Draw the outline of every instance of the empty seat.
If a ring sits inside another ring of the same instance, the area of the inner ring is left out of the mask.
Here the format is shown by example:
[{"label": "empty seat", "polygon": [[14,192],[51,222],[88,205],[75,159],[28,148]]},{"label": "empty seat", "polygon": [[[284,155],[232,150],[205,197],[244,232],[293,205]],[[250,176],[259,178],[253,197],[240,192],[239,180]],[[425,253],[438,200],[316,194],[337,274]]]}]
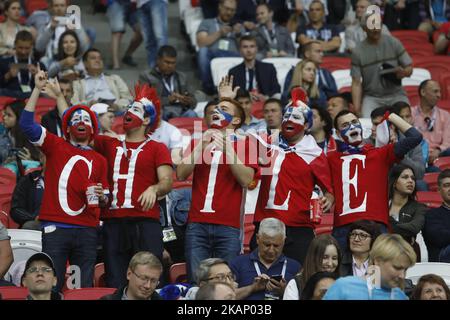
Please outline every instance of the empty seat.
[{"label": "empty seat", "polygon": [[395,37],[401,41],[402,43],[405,42],[416,42],[427,43],[428,41],[428,34],[425,32],[417,30],[393,30],[395,31],[391,31],[391,35]]},{"label": "empty seat", "polygon": [[106,287],[105,276],[105,270],[104,263],[99,263],[95,265],[94,274],[94,287]]},{"label": "empty seat", "polygon": [[442,200],[441,196],[438,192],[428,191],[418,191],[417,194],[417,201],[422,203],[426,205],[431,208],[436,208],[441,206]]},{"label": "empty seat", "polygon": [[427,183],[429,190],[430,191],[437,191],[437,178],[439,174],[439,173],[434,172],[432,173],[426,173],[424,176],[423,180]]},{"label": "empty seat", "polygon": [[406,274],[406,278],[412,280],[413,284],[417,284],[420,277],[427,274],[434,274],[438,275],[443,278],[447,285],[450,285],[450,263],[426,262],[420,262],[422,263],[417,263],[412,267],[407,270]]},{"label": "empty seat", "polygon": [[235,66],[243,62],[243,58],[239,57],[225,57],[221,58],[215,58],[211,60],[211,70],[213,82],[216,87],[219,84],[221,79],[228,74],[229,70]]},{"label": "empty seat", "polygon": [[403,90],[404,89],[409,100],[411,106],[415,106],[419,104],[420,100],[420,98],[418,90],[418,86],[414,86],[408,85],[410,86],[403,86]]},{"label": "empty seat", "polygon": [[431,74],[433,80],[439,81],[441,75],[446,73],[450,73],[450,57],[446,56],[437,56],[433,54],[429,54],[429,55],[421,57],[414,57],[414,68],[418,67],[427,69]]},{"label": "empty seat", "polygon": [[287,74],[291,69],[291,68],[296,66],[301,60],[302,59],[290,57],[280,57],[278,58],[269,58],[263,59],[263,62],[269,63],[273,64],[276,70],[277,74],[277,79],[281,89],[283,90],[283,87]]},{"label": "empty seat", "polygon": [[178,263],[171,265],[171,266],[169,270],[169,280],[171,284],[178,283],[187,282],[187,274],[186,263]]},{"label": "empty seat", "polygon": [[337,87],[338,91],[340,88],[347,87],[351,87],[352,82],[352,78],[350,75],[350,69],[342,69],[340,70],[336,70],[332,72],[332,76],[333,76],[336,82]]},{"label": "empty seat", "polygon": [[320,67],[328,70],[331,72],[336,70],[345,69],[350,69],[351,65],[351,59],[347,57],[338,57],[328,56],[323,58],[323,61]]},{"label": "empty seat", "polygon": [[402,81],[402,86],[419,86],[424,80],[428,80],[431,79],[431,75],[429,71],[427,69],[421,68],[413,68],[413,72],[411,76],[407,78],[403,78]]},{"label": "empty seat", "polygon": [[2,297],[3,300],[25,300],[28,295],[28,289],[24,287],[4,286],[5,287],[0,287],[0,293]]},{"label": "empty seat", "polygon": [[439,79],[439,82],[441,90],[442,99],[446,99],[446,100],[450,99],[450,73],[444,73],[443,75],[442,73]]},{"label": "empty seat", "polygon": [[442,170],[446,169],[450,169],[450,156],[446,156],[448,157],[440,157],[435,160],[433,164]]},{"label": "empty seat", "polygon": [[81,289],[76,289],[68,290],[64,292],[64,300],[97,300],[103,297],[104,296],[112,294],[118,290],[114,288],[79,288]]}]

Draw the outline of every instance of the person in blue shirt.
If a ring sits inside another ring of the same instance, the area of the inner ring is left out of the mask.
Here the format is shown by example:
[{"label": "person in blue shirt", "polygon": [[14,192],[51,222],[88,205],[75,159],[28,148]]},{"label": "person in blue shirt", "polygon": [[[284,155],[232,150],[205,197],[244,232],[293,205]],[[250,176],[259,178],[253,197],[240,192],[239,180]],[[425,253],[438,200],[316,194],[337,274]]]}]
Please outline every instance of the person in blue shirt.
[{"label": "person in blue shirt", "polygon": [[286,237],[286,228],[283,222],[275,218],[267,218],[262,220],[256,237],[258,246],[254,251],[249,254],[239,256],[230,261],[230,267],[236,277],[236,281],[238,285],[239,298],[249,300],[277,300],[282,298],[288,281],[290,281],[300,269],[300,264],[295,260],[286,257],[282,253]]},{"label": "person in blue shirt", "polygon": [[369,269],[366,276],[363,278],[351,276],[338,279],[328,290],[322,300],[408,300],[407,295],[403,292],[406,270],[414,265],[416,261],[416,255],[412,247],[398,234],[383,234],[376,239],[369,254]]}]

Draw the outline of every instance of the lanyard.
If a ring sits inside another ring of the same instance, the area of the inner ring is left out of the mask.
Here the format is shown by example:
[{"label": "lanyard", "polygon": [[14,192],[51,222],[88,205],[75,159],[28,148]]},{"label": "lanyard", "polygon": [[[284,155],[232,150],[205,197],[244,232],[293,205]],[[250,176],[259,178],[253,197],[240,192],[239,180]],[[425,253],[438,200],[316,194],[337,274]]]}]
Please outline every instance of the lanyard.
[{"label": "lanyard", "polygon": [[[21,71],[20,69],[17,75],[18,79],[20,85],[22,85],[22,80]],[[30,71],[28,71],[29,77],[27,85],[30,85],[31,80],[32,76],[32,75]],[[14,63],[17,64],[18,64],[18,60],[16,55],[14,55]],[[31,59],[29,55],[28,58],[28,64],[31,64]]]},{"label": "lanyard", "polygon": [[249,70],[246,66],[246,88],[248,91],[251,86],[252,88],[253,89],[257,89],[256,74],[256,65],[253,69],[253,76],[252,83],[250,83],[250,77]]},{"label": "lanyard", "polygon": [[164,75],[162,78],[163,84],[165,88],[166,88],[169,93],[170,94],[174,92],[174,77],[172,74],[170,77],[170,83],[169,83],[164,79]]},{"label": "lanyard", "polygon": [[[430,123],[426,123],[427,127],[426,125],[425,130],[422,125],[421,123],[420,126],[421,131],[430,131],[429,128],[433,128],[435,124],[436,120],[436,112],[437,106],[433,107],[431,115]],[[417,107],[416,115],[418,116],[422,115],[421,114],[420,106]],[[425,118],[428,118],[424,116],[424,121],[422,122],[425,122]]]},{"label": "lanyard", "polygon": [[134,154],[133,152],[130,158],[128,158],[128,151],[126,145],[125,139],[123,140],[122,141],[122,146],[124,151],[124,155],[125,157],[129,162],[133,159],[136,154],[137,157],[137,155],[142,148],[151,140],[151,139],[150,135],[144,142],[139,145],[137,149],[136,148]]},{"label": "lanyard", "polygon": [[[216,23],[217,31],[220,31],[220,24],[218,18],[214,19],[216,20]],[[228,33],[227,33],[225,37],[228,38],[232,37],[231,36],[231,32],[230,32]]]},{"label": "lanyard", "polygon": [[274,22],[272,28],[273,36],[271,36],[269,32],[267,27],[265,26],[266,25],[262,26],[262,29],[266,38],[268,42],[270,47],[272,48],[276,48],[277,46],[277,40],[275,30],[275,24]]},{"label": "lanyard", "polygon": [[[284,279],[285,277],[285,276],[287,265],[287,259],[285,259],[283,265],[282,271],[281,274]],[[261,277],[261,271],[257,261],[254,261],[254,266],[256,271],[259,277],[260,275]]]}]

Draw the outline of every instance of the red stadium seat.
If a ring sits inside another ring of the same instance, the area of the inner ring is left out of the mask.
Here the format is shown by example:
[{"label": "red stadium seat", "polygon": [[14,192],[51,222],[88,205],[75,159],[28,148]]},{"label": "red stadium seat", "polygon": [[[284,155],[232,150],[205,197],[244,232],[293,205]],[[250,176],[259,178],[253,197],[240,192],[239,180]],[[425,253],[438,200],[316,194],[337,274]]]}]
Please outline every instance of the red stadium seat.
[{"label": "red stadium seat", "polygon": [[264,117],[263,109],[264,105],[264,101],[254,101],[252,104],[252,115],[257,118],[259,119],[263,119]]},{"label": "red stadium seat", "polygon": [[183,129],[188,130],[190,134],[194,133],[195,125],[196,123],[198,128],[201,128],[202,131],[205,131],[207,128],[205,124],[204,123],[202,118],[182,117],[177,117],[169,120],[169,123],[173,125],[179,129]]},{"label": "red stadium seat", "polygon": [[441,89],[441,91],[442,99],[446,99],[446,100],[450,99],[450,73],[445,73],[440,76],[439,82]]},{"label": "red stadium seat", "polygon": [[437,180],[439,173],[432,172],[434,173],[426,173],[424,176],[423,180],[427,183],[429,190],[430,191],[437,191]]},{"label": "red stadium seat", "polygon": [[447,157],[441,157],[436,159],[433,164],[442,170],[446,169],[450,169],[450,156],[445,156]]},{"label": "red stadium seat", "polygon": [[187,276],[186,263],[178,263],[171,265],[171,266],[169,270],[169,279],[170,283],[174,284],[177,283],[187,282]]},{"label": "red stadium seat", "polygon": [[403,86],[403,88],[405,91],[410,102],[411,107],[412,106],[415,106],[419,104],[420,100],[418,89],[418,86]]},{"label": "red stadium seat", "polygon": [[7,213],[9,213],[11,208],[11,200],[14,189],[14,186],[0,186],[0,210],[2,210],[6,212]]},{"label": "red stadium seat", "polygon": [[3,300],[25,300],[28,295],[28,288],[22,287],[7,286],[4,286],[0,287],[0,293],[2,297]]},{"label": "red stadium seat", "polygon": [[0,222],[2,225],[8,229],[9,229],[9,223],[10,219],[8,215],[8,214],[3,211],[0,211]]},{"label": "red stadium seat", "polygon": [[351,67],[351,59],[347,57],[336,57],[331,56],[327,57],[324,57],[322,62],[321,67],[322,68],[329,70],[331,72],[337,70],[346,69],[350,69]]},{"label": "red stadium seat", "polygon": [[0,167],[0,186],[7,185],[14,187],[16,183],[16,175],[10,170],[6,168],[2,167]]},{"label": "red stadium seat", "polygon": [[[438,56],[433,54],[429,54],[429,55],[421,57],[415,57],[413,60],[414,67],[418,67],[428,69],[432,75],[432,79],[439,81],[441,74],[450,73],[450,56]],[[417,44],[420,45],[422,44]]]},{"label": "red stadium seat", "polygon": [[[422,57],[433,56],[434,54],[434,48],[432,44],[428,43],[411,42],[407,42],[402,44],[404,45],[404,46],[409,55],[413,56],[413,58],[415,58],[418,56]],[[417,67],[415,64],[413,66]],[[412,61],[415,62],[415,59]]]},{"label": "red stadium seat", "polygon": [[101,298],[106,295],[113,294],[118,289],[112,288],[79,288],[81,289],[76,289],[68,290],[64,292],[64,300],[97,300]]},{"label": "red stadium seat", "polygon": [[251,238],[252,238],[255,231],[255,227],[253,223],[254,218],[254,214],[245,214],[244,217],[244,244],[243,242],[244,250],[244,254],[246,254],[250,252],[250,244]]},{"label": "red stadium seat", "polygon": [[105,276],[105,270],[104,263],[100,263],[96,264],[94,272],[94,287],[106,287]]},{"label": "red stadium seat", "polygon": [[29,0],[25,1],[25,11],[26,11],[28,15],[30,15],[35,11],[40,10],[44,10],[48,8],[48,2],[45,0]]},{"label": "red stadium seat", "polygon": [[438,192],[428,191],[420,191],[418,192],[417,193],[417,201],[422,203],[426,205],[431,208],[435,208],[440,207],[442,203],[442,199],[439,193]]},{"label": "red stadium seat", "polygon": [[429,42],[428,39],[428,34],[425,32],[420,31],[416,30],[394,30],[396,31],[391,31],[391,35],[395,37],[401,41],[402,43],[409,42],[416,42],[425,43]]},{"label": "red stadium seat", "polygon": [[446,99],[448,100],[442,100],[438,102],[438,107],[450,113],[450,99]]}]

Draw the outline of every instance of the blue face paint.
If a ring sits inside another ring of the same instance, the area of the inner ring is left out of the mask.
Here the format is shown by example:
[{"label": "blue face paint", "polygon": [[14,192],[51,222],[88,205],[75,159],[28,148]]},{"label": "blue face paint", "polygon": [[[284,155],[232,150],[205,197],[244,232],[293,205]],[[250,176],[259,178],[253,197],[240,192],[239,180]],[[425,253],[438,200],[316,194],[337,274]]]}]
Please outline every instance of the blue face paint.
[{"label": "blue face paint", "polygon": [[363,130],[361,124],[359,123],[355,124],[351,123],[350,122],[349,127],[341,130],[341,135],[343,139],[348,145],[357,146],[361,144],[363,139],[362,134]]},{"label": "blue face paint", "polygon": [[211,123],[211,128],[217,129],[221,129],[227,127],[231,121],[232,121],[233,117],[232,115],[224,111],[218,106],[217,106],[211,115],[212,120]]}]

